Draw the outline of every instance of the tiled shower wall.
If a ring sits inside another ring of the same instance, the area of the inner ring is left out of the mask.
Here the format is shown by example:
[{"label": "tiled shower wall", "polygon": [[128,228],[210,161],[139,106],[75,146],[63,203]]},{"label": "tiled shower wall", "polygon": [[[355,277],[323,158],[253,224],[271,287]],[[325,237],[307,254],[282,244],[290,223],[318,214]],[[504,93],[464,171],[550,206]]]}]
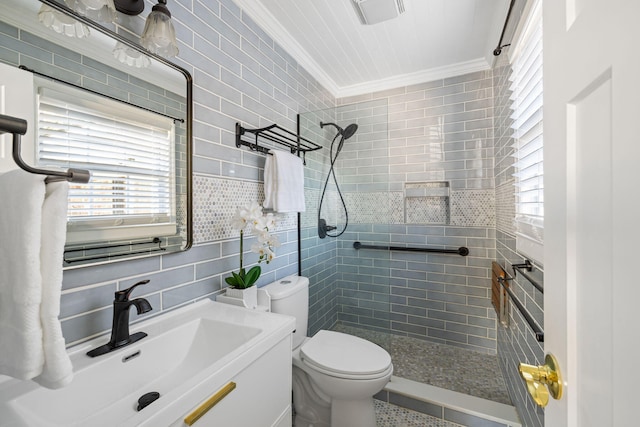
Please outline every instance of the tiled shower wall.
[{"label": "tiled shower wall", "polygon": [[[329,172],[329,147],[326,140],[330,132],[335,133],[335,128],[320,128],[320,122],[335,122],[335,108],[316,111],[303,113],[300,117],[301,127],[301,135],[323,146],[323,149],[307,153],[305,157],[305,194],[306,212],[300,214],[301,230],[301,245],[302,275],[309,278],[309,306],[308,333],[314,335],[318,330],[331,328],[337,320],[336,299],[336,289],[335,284],[338,266],[337,257],[337,244],[335,239],[328,238],[322,239],[318,238],[317,213],[325,178]],[[327,200],[332,199],[327,205],[334,206],[334,201],[335,188],[330,185],[327,194]]]},{"label": "tiled shower wall", "polygon": [[[347,202],[351,201],[349,230],[339,242],[338,319],[347,324],[375,329],[389,328],[395,333],[491,353],[497,352],[495,314],[490,303],[490,267],[495,255],[495,220],[493,164],[493,96],[491,70],[355,97],[338,100],[338,119],[343,126],[351,121],[366,124],[364,132],[357,131],[354,144],[347,140],[338,170]],[[389,244],[397,246],[427,246],[453,248],[468,246],[470,256],[353,250],[352,244],[356,239],[369,244]],[[383,124],[375,121],[376,114],[361,106],[384,101],[388,114],[388,142],[379,140],[374,130]]]},{"label": "tiled shower wall", "polygon": [[[510,83],[509,78],[511,71],[508,61],[509,49],[505,49],[494,70],[493,83],[495,93],[494,100],[495,132],[496,136],[495,151],[496,219],[496,260],[510,276],[514,276],[511,265],[523,262],[524,257],[516,252],[516,241],[513,220],[515,216],[515,205],[513,169],[513,143],[510,114]],[[523,425],[530,427],[542,427],[544,423],[544,410],[534,404],[518,371],[518,364],[522,362],[537,365],[544,364],[544,348],[542,343],[537,342],[532,331],[518,310],[511,304],[509,312],[508,328],[498,324],[498,362],[508,388],[509,395],[520,416]],[[544,326],[543,295],[519,274],[515,274],[514,280],[510,281],[511,289],[540,326]],[[541,283],[543,282],[543,265],[535,264],[533,272],[528,273]],[[520,15],[523,4],[519,4],[513,13],[514,18]],[[518,19],[512,21],[517,23]]]},{"label": "tiled shower wall", "polygon": [[[235,147],[234,123],[240,122],[248,128],[276,123],[295,132],[297,112],[335,107],[335,99],[230,0],[175,0],[169,4],[178,36],[180,53],[175,62],[189,71],[194,78],[194,181],[197,197],[194,201],[195,246],[187,252],[82,268],[68,269],[64,271],[61,316],[63,332],[68,345],[109,330],[111,326],[113,292],[127,287],[140,280],[151,279],[150,283],[136,290],[136,296],[147,297],[153,308],[148,317],[199,299],[214,296],[220,291],[225,277],[238,266],[238,239],[226,222],[237,206],[261,199],[264,156]],[[277,232],[283,245],[277,251],[277,258],[268,265],[264,265],[260,285],[297,272],[297,236],[295,216],[281,216]],[[143,17],[123,17],[121,24],[139,34],[144,24]],[[7,39],[6,31],[0,27],[0,52],[6,53]],[[248,256],[248,263],[256,262],[253,254]],[[54,56],[49,52],[36,51],[40,55]],[[146,6],[149,11],[154,4],[148,1]]]}]

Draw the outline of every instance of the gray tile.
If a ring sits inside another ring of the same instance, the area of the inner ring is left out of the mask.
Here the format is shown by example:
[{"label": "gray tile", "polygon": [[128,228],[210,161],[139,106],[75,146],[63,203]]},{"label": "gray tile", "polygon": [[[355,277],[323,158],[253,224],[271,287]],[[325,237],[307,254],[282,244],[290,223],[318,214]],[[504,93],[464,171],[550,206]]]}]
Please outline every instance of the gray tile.
[{"label": "gray tile", "polygon": [[141,259],[108,264],[104,264],[89,268],[70,269],[65,271],[63,277],[63,290],[96,283],[108,282],[114,280],[124,277],[149,273],[154,272],[159,270],[160,262],[160,257],[150,257]]},{"label": "gray tile", "polygon": [[203,296],[211,293],[220,290],[222,285],[220,277],[212,277],[163,292],[162,297],[163,309],[170,308],[188,301],[195,300]]},{"label": "gray tile", "polygon": [[194,265],[188,265],[168,270],[164,270],[149,274],[141,275],[134,278],[119,281],[119,290],[125,289],[142,280],[150,280],[150,282],[138,288],[133,292],[138,295],[146,295],[175,286],[188,283],[194,280]]},{"label": "gray tile", "polygon": [[61,296],[60,309],[60,317],[64,318],[97,309],[103,307],[110,307],[114,299],[114,293],[117,289],[115,282],[101,286],[82,290],[77,292],[66,293]]}]

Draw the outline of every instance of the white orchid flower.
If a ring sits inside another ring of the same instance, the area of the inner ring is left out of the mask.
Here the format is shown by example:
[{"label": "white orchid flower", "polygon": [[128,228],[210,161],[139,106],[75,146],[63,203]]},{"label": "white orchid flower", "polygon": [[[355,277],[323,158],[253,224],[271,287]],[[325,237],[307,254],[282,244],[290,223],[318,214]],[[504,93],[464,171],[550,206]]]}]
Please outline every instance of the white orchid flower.
[{"label": "white orchid flower", "polygon": [[280,247],[281,245],[277,236],[275,235],[269,235],[269,237],[266,242],[265,242],[267,246],[272,247]]},{"label": "white orchid flower", "polygon": [[[237,276],[243,278],[245,274],[249,277],[251,272],[258,267],[258,273],[251,276],[252,280],[251,284],[242,284],[243,287],[252,285],[259,276],[259,267],[255,266],[247,273],[244,273],[243,253],[244,233],[247,226],[255,233],[257,242],[251,246],[251,251],[259,255],[258,262],[266,261],[267,264],[275,258],[275,254],[273,248],[281,245],[276,236],[273,235],[269,232],[275,230],[275,218],[273,213],[264,214],[262,206],[254,200],[249,206],[239,207],[236,211],[230,223],[233,228],[240,231],[240,268]],[[233,277],[225,278],[226,282],[232,286],[238,286],[237,279],[234,275]]]},{"label": "white orchid flower", "polygon": [[265,222],[265,228],[269,229],[270,230],[274,230],[275,228],[275,217],[273,213],[269,213],[264,216]]},{"label": "white orchid flower", "polygon": [[232,219],[230,224],[233,229],[236,230],[242,230],[246,227],[247,223],[247,219],[246,218],[242,213],[242,209],[238,209],[234,215]]},{"label": "white orchid flower", "polygon": [[254,200],[248,208],[247,207],[248,213],[248,218],[246,219],[254,220],[263,216],[262,207],[262,206],[255,201]]}]

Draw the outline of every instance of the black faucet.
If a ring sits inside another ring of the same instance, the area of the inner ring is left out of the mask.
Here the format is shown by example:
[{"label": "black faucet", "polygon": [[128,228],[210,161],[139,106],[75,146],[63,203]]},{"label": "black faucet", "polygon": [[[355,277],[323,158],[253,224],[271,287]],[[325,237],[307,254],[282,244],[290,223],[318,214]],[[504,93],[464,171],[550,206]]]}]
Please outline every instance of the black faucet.
[{"label": "black faucet", "polygon": [[139,332],[129,335],[129,309],[133,304],[136,308],[138,314],[149,312],[152,308],[148,301],[143,298],[138,298],[133,300],[129,300],[130,295],[137,286],[149,283],[149,279],[137,283],[127,289],[115,292],[113,321],[110,341],[106,344],[87,352],[87,356],[94,357],[105,354],[138,341],[148,335],[143,332]]}]

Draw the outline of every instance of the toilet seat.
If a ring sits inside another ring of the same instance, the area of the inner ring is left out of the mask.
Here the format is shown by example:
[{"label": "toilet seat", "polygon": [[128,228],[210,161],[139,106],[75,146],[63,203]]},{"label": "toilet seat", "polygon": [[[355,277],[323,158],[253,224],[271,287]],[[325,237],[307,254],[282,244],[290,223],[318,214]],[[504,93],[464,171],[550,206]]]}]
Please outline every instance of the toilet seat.
[{"label": "toilet seat", "polygon": [[321,330],[313,337],[307,340],[300,348],[300,357],[305,364],[314,370],[331,376],[348,379],[371,379],[383,377],[392,369],[391,358],[387,351],[369,341],[350,335],[333,331]]}]

